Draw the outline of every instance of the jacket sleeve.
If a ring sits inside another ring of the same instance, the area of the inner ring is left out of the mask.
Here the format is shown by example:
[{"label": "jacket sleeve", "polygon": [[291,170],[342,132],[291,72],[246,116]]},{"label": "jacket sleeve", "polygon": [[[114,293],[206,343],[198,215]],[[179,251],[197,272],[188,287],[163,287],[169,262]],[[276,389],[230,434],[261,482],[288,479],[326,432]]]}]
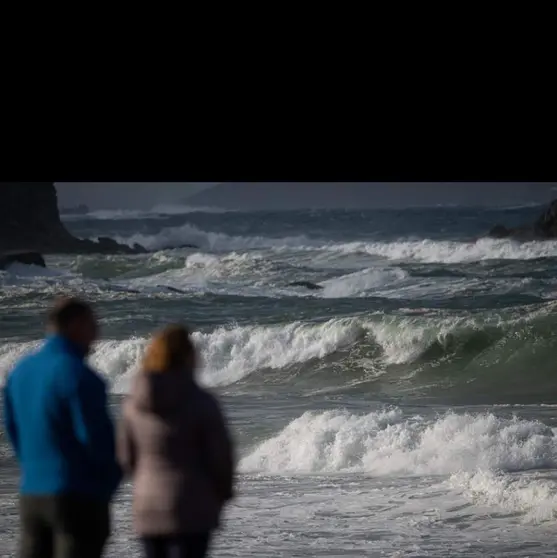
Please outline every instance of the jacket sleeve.
[{"label": "jacket sleeve", "polygon": [[127,475],[132,475],[135,469],[136,461],[136,449],[129,423],[124,413],[118,424],[117,437],[117,456],[121,467]]},{"label": "jacket sleeve", "polygon": [[211,398],[212,404],[206,417],[205,424],[205,440],[206,462],[209,469],[209,473],[215,485],[217,491],[224,503],[232,499],[234,495],[234,470],[235,466],[234,449],[230,434],[223,414],[217,401]]},{"label": "jacket sleeve", "polygon": [[19,458],[19,439],[18,435],[12,407],[8,384],[8,380],[3,390],[3,400],[4,422],[5,430],[17,458]]},{"label": "jacket sleeve", "polygon": [[84,447],[92,464],[105,474],[111,494],[116,490],[120,482],[122,474],[116,458],[115,437],[113,425],[107,409],[107,402],[106,389],[103,381],[92,372],[88,370],[78,374],[77,382],[70,398],[70,410],[74,428],[77,437]]}]

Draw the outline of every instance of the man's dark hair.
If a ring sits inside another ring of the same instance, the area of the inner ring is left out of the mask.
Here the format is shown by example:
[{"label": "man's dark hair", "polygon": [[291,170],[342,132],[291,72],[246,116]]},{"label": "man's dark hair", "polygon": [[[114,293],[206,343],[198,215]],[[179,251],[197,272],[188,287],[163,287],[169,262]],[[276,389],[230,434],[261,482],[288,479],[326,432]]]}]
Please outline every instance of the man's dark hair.
[{"label": "man's dark hair", "polygon": [[92,315],[93,311],[89,304],[77,298],[62,298],[57,300],[54,306],[48,315],[48,325],[56,330],[65,330],[77,319]]}]

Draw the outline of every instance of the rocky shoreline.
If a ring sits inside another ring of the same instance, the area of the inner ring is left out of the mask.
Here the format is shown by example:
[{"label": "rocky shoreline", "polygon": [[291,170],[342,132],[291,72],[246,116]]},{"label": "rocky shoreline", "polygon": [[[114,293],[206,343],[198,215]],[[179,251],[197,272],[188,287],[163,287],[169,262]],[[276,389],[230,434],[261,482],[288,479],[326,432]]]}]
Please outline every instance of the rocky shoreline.
[{"label": "rocky shoreline", "polygon": [[537,240],[551,240],[557,238],[557,200],[554,200],[534,224],[521,227],[509,228],[501,224],[495,226],[488,232],[488,237],[501,239],[508,238],[522,241]]}]

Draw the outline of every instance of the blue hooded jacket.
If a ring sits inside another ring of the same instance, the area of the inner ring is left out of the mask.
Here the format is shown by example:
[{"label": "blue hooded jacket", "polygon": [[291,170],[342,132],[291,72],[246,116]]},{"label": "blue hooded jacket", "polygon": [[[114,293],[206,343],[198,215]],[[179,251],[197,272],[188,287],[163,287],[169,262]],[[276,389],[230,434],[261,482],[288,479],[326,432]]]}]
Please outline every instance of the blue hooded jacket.
[{"label": "blue hooded jacket", "polygon": [[4,389],[5,428],[21,467],[21,493],[32,495],[75,494],[101,499],[110,499],[121,481],[121,471],[116,461],[114,427],[108,414],[105,381],[86,365],[84,352],[65,338],[57,335],[48,338],[43,346],[36,353],[23,357],[8,377]]}]

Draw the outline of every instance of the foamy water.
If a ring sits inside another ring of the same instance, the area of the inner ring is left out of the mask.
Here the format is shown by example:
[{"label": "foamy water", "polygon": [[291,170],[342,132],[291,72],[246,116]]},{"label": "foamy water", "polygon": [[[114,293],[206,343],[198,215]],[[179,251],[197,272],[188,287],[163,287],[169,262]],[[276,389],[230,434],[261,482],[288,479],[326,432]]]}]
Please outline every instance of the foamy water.
[{"label": "foamy water", "polygon": [[463,415],[450,413],[436,420],[419,416],[405,417],[400,409],[356,415],[345,412],[306,413],[292,422],[276,436],[262,443],[241,461],[241,469],[246,472],[266,472],[275,474],[294,473],[358,472],[375,476],[426,475],[450,475],[464,472],[489,471],[522,471],[557,467],[557,441],[555,430],[537,422],[512,419],[503,420],[493,415]]},{"label": "foamy water", "polygon": [[118,237],[119,241],[132,245],[137,242],[150,249],[161,249],[178,247],[184,244],[196,244],[205,249],[230,250],[242,250],[266,248],[271,249],[295,248],[302,251],[313,250],[320,250],[345,254],[356,253],[382,257],[391,260],[413,260],[430,263],[450,263],[471,262],[495,259],[512,260],[527,260],[548,257],[557,257],[557,241],[535,242],[518,242],[506,239],[491,239],[485,238],[473,241],[411,240],[404,240],[385,242],[331,242],[324,239],[312,238],[304,235],[273,238],[262,236],[233,236],[213,231],[207,231],[190,224],[179,227],[165,228],[155,235],[148,235],[139,233],[126,237]]},{"label": "foamy water", "polygon": [[[48,255],[46,269],[15,265],[0,273],[0,382],[18,359],[41,346],[44,313],[55,296],[62,294],[85,296],[99,308],[102,336],[88,360],[105,377],[116,417],[153,329],[173,320],[190,324],[200,358],[199,381],[222,397],[238,448],[239,496],[227,510],[224,534],[215,541],[213,556],[422,556],[553,556],[557,501],[557,422],[554,417],[557,308],[557,243],[484,239],[483,234],[489,224],[532,222],[534,207],[492,213],[448,208],[403,212],[309,212],[252,214],[173,206],[142,212],[123,210],[64,217],[74,233],[85,238],[108,236],[131,244],[138,241],[153,252],[138,256]],[[4,437],[0,432],[2,497],[0,556],[15,555],[17,539],[17,473]],[[141,556],[132,531],[130,485],[124,484],[114,505],[115,531],[106,556]]]},{"label": "foamy water", "polygon": [[[286,326],[266,327],[222,327],[210,333],[194,333],[194,340],[201,353],[202,365],[201,378],[206,384],[214,386],[233,384],[256,370],[267,369],[278,369],[295,364],[322,358],[354,343],[363,333],[363,327],[355,321],[347,320],[342,322],[332,321],[317,325],[293,323]],[[90,359],[91,364],[104,372],[116,392],[127,392],[129,377],[137,370],[147,339],[143,338],[134,338],[124,341],[99,341]],[[3,377],[20,356],[39,348],[41,342],[7,343],[0,345],[0,373]]]}]

